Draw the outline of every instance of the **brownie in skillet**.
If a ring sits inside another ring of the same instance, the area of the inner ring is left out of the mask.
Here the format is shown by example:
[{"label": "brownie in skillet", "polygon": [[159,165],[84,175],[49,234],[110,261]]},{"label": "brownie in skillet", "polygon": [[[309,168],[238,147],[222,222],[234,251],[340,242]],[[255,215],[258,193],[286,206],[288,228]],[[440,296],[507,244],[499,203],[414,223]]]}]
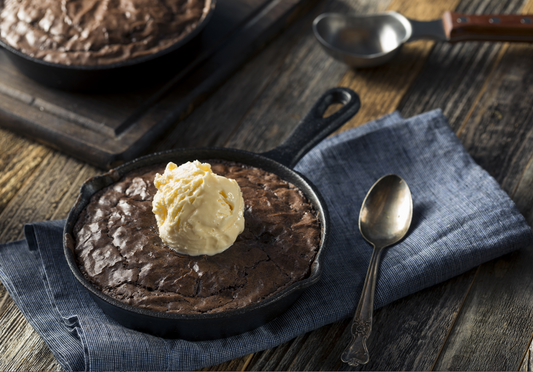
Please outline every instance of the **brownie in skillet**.
[{"label": "brownie in skillet", "polygon": [[190,256],[179,254],[168,247],[161,241],[152,207],[152,199],[157,190],[153,184],[156,173],[163,174],[165,165],[137,170],[94,195],[77,222],[74,230],[76,245],[75,252],[81,272],[93,285],[104,293],[120,301],[137,307],[163,312],[187,314],[215,313],[244,307],[267,298],[296,282],[308,277],[321,240],[321,228],[316,212],[300,190],[276,175],[257,168],[224,161],[210,161],[214,173],[236,180],[240,185],[245,203],[245,229],[229,249],[213,256]]}]

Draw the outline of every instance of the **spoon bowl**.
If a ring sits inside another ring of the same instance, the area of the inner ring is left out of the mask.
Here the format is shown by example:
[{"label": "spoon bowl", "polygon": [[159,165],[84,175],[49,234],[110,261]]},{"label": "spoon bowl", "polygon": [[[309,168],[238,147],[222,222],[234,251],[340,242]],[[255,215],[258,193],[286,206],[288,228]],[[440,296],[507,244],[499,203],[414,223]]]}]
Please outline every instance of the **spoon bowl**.
[{"label": "spoon bowl", "polygon": [[400,51],[401,47],[409,38],[412,32],[411,25],[407,19],[397,12],[387,12],[370,16],[359,16],[355,15],[349,16],[333,13],[325,13],[317,17],[313,24],[313,30],[317,39],[328,54],[337,59],[353,67],[370,67],[386,63]]},{"label": "spoon bowl", "polygon": [[371,332],[374,301],[374,295],[381,253],[384,248],[396,243],[402,239],[408,231],[412,220],[413,208],[411,193],[407,183],[400,177],[396,175],[388,175],[381,178],[372,186],[363,202],[359,217],[359,228],[362,235],[374,247],[362,292],[360,300],[355,313],[351,329],[353,337],[351,342],[341,356],[341,360],[351,366],[366,364],[370,360],[366,342]]},{"label": "spoon bowl", "polygon": [[394,175],[389,175],[380,179],[371,189],[365,199],[362,206],[359,219],[359,228],[363,237],[370,243],[376,246],[386,247],[398,242],[408,231],[412,217],[412,200],[410,191],[406,182],[398,176]]}]

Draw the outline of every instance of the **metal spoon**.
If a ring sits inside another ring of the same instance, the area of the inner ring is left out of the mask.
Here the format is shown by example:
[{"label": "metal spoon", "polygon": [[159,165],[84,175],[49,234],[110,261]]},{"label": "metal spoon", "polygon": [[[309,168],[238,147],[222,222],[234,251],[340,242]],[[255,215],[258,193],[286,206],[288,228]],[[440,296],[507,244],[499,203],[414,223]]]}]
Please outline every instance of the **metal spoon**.
[{"label": "metal spoon", "polygon": [[363,202],[359,218],[359,229],[364,239],[374,246],[373,251],[359,303],[355,313],[351,329],[353,337],[352,341],[343,352],[341,360],[351,366],[365,364],[370,360],[366,342],[371,332],[374,301],[374,294],[381,253],[384,248],[396,243],[404,237],[410,226],[412,218],[413,208],[411,193],[407,183],[400,177],[396,175],[388,175],[381,178],[372,186]]},{"label": "metal spoon", "polygon": [[383,64],[391,60],[400,50],[404,43],[422,39],[428,39],[451,42],[468,41],[500,41],[533,42],[533,15],[470,15],[451,12],[445,12],[442,19],[426,22],[411,20],[398,13],[392,11],[373,15],[350,15],[331,13],[325,13],[319,16],[314,20],[313,27],[314,34],[329,55],[353,67],[371,67]]}]

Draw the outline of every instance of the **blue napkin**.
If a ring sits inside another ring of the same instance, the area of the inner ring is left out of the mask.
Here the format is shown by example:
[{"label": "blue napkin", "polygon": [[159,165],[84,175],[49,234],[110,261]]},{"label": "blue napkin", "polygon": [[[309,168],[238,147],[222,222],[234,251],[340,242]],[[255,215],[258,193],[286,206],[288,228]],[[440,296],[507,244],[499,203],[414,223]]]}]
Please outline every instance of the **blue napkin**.
[{"label": "blue napkin", "polygon": [[355,309],[371,255],[371,249],[358,232],[358,213],[366,192],[379,177],[393,172],[403,177],[411,188],[414,201],[414,217],[409,235],[398,245],[388,248],[384,253],[377,285],[376,307],[380,307],[402,297],[460,274],[482,263],[532,243],[533,237],[531,230],[510,199],[494,180],[472,160],[450,128],[441,112],[437,110],[406,120],[396,113],[325,140],[299,162],[296,169],[307,176],[319,189],[327,202],[331,217],[331,238],[325,256],[323,277],[319,283],[307,290],[289,311],[268,324],[253,331],[229,338],[203,342],[163,339],[124,328],[105,316],[71,274],[63,257],[61,240],[64,221],[54,221],[32,224],[25,227],[26,240],[0,245],[0,279],[26,318],[46,342],[57,359],[66,370],[190,370],[208,366],[278,345],[304,333],[352,315]]}]

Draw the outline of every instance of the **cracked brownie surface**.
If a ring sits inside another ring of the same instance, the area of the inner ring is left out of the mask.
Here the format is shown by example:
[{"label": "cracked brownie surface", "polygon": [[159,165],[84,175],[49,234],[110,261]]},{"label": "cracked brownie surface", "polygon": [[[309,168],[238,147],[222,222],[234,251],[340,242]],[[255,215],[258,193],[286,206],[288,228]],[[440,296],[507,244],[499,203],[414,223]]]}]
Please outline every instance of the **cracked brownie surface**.
[{"label": "cracked brownie surface", "polygon": [[152,207],[152,198],[158,189],[152,184],[156,173],[163,173],[165,165],[140,169],[124,177],[118,182],[96,193],[80,216],[74,230],[76,243],[75,252],[79,266],[84,276],[104,293],[118,300],[137,307],[163,312],[190,314],[211,313],[240,308],[269,297],[295,282],[307,277],[320,244],[321,230],[315,211],[298,188],[275,175],[256,168],[228,162],[210,161],[214,173],[236,180],[240,185],[245,203],[245,229],[229,249],[213,256],[189,256],[176,253],[161,241]]},{"label": "cracked brownie surface", "polygon": [[7,44],[30,56],[50,62],[71,65],[94,65],[115,63],[152,54],[169,47],[190,33],[198,24],[208,11],[211,2],[204,0],[123,0],[119,1],[83,0],[0,0],[0,35]]}]

